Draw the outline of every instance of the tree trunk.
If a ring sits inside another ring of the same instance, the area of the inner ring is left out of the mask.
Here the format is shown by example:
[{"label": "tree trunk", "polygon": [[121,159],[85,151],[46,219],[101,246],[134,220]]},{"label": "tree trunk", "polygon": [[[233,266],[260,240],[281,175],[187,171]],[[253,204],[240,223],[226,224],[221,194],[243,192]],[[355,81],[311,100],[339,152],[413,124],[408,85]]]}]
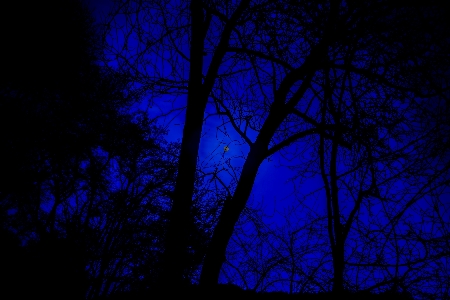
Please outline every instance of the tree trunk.
[{"label": "tree trunk", "polygon": [[207,95],[204,94],[202,84],[203,54],[204,46],[203,9],[200,1],[192,1],[190,6],[192,21],[191,28],[192,36],[190,48],[190,67],[186,117],[179,159],[178,172],[172,201],[172,206],[169,218],[169,223],[165,241],[165,249],[163,257],[162,282],[173,287],[183,283],[184,269],[187,262],[187,247],[189,242],[190,230],[193,225],[191,210],[197,163],[197,159],[205,109],[207,101]]},{"label": "tree trunk", "polygon": [[[251,193],[258,169],[263,160],[269,155],[268,146],[273,137],[274,133],[290,112],[290,111],[302,97],[308,88],[316,69],[313,63],[318,55],[322,53],[319,45],[310,55],[303,65],[289,74],[285,77],[276,93],[275,99],[271,106],[269,114],[261,129],[259,134],[255,142],[251,144],[250,151],[245,161],[241,175],[233,197],[228,201],[226,201],[220,215],[219,221],[215,229],[204,260],[200,280],[200,284],[206,287],[215,285],[218,283],[220,271],[225,259],[226,248],[234,230],[234,227],[240,215],[244,208]],[[300,79],[303,79],[302,85],[286,104],[287,95],[291,87]],[[290,143],[279,143],[278,150]]]},{"label": "tree trunk", "polygon": [[211,16],[204,17],[202,1],[191,1],[191,17],[192,21],[191,30],[192,34],[190,54],[190,69],[186,118],[181,148],[177,178],[173,198],[173,203],[169,219],[168,231],[166,235],[166,241],[163,262],[162,281],[172,287],[183,283],[185,267],[188,262],[187,251],[193,227],[192,204],[192,199],[195,182],[195,175],[197,164],[197,160],[203,122],[208,97],[214,85],[220,67],[227,50],[231,34],[238,20],[250,3],[250,0],[242,0],[225,26],[203,82],[204,40],[208,29]]},{"label": "tree trunk", "polygon": [[333,268],[334,270],[333,274],[334,276],[333,281],[333,285],[332,289],[334,293],[339,294],[343,292],[344,290],[344,245],[342,244],[336,244],[335,248],[332,255],[333,257]]},{"label": "tree trunk", "polygon": [[200,284],[207,287],[217,285],[220,271],[225,259],[225,254],[228,243],[231,237],[236,223],[241,213],[244,208],[249,197],[257,174],[257,171],[264,157],[265,152],[263,146],[259,146],[255,143],[252,147],[244,164],[241,176],[233,196],[230,200],[225,203],[221,213],[219,221],[215,228],[214,233],[210,242],[204,261],[200,279]]}]

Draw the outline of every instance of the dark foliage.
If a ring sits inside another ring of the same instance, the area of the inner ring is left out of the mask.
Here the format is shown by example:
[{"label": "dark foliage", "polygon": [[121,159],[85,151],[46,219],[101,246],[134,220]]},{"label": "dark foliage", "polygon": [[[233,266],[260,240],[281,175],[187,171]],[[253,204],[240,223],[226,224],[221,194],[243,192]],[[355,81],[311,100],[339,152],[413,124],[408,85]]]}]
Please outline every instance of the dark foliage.
[{"label": "dark foliage", "polygon": [[165,143],[162,131],[142,113],[129,114],[133,99],[126,95],[127,84],[100,63],[102,45],[92,19],[81,3],[75,1],[31,1],[2,3],[1,29],[4,40],[1,62],[0,103],[0,137],[2,141],[0,196],[0,236],[4,250],[1,259],[2,293],[16,299],[30,296],[51,299],[81,299],[136,285],[143,281],[151,282],[152,271],[161,251],[160,240],[164,233],[165,212],[169,204],[169,195],[176,170],[178,145]]},{"label": "dark foliage", "polygon": [[[117,52],[119,70],[107,66],[100,31],[81,0],[7,1],[0,5],[0,32],[4,41],[0,61],[0,137],[3,145],[0,160],[0,233],[1,244],[0,275],[3,279],[0,298],[86,299],[213,298],[282,299],[412,299],[411,289],[425,298],[435,297],[417,288],[422,282],[435,281],[432,292],[448,295],[447,274],[437,274],[449,257],[448,216],[439,191],[449,187],[449,50],[448,26],[444,7],[434,0],[420,6],[404,1],[207,1],[177,2],[167,10],[160,1],[117,1],[117,14],[131,15],[127,9],[146,12],[159,29],[148,33],[133,22],[129,35],[147,43],[135,60],[125,46]],[[264,229],[261,220],[253,219],[256,237],[239,227],[246,239],[236,238],[234,254],[246,262],[237,267],[228,262],[225,253],[243,212],[251,219],[247,205],[260,164],[272,155],[301,140],[316,152],[299,172],[306,174],[312,166],[323,179],[328,216],[309,217],[304,228],[288,228],[289,235]],[[224,116],[222,128],[229,123],[250,149],[243,167],[211,172],[199,170],[198,155],[204,117]],[[187,96],[188,102],[182,144],[166,142],[167,131],[132,105],[153,92],[156,98],[162,95]],[[248,288],[247,274],[257,274],[253,288],[245,289],[232,284],[217,284],[224,262],[237,273],[231,282],[243,281]],[[291,294],[268,291],[271,284],[268,274],[277,268],[289,276]],[[362,277],[375,268],[390,273],[381,279],[369,277],[353,284],[346,272],[351,269]],[[172,73],[166,77],[156,66],[154,75],[145,64],[162,54]],[[419,191],[390,193],[394,179],[422,187]],[[402,215],[411,207],[419,210],[427,221],[412,223]],[[367,227],[360,213],[372,214],[373,203],[383,207]],[[321,262],[309,269],[299,261],[313,252]],[[431,197],[433,204],[423,209],[414,207],[419,198]],[[226,186],[218,174],[224,170],[233,176],[230,186]],[[252,258],[262,239],[269,250]],[[302,233],[310,245],[299,245],[296,235]],[[214,114],[205,110],[211,101],[215,106]],[[422,266],[429,267],[430,273],[420,274]],[[190,39],[189,49],[178,46]],[[340,172],[339,167],[350,168],[350,172]],[[165,18],[177,19],[169,26]],[[188,76],[179,70],[190,69]],[[334,272],[323,269],[329,264]],[[399,268],[408,269],[400,275]]]}]

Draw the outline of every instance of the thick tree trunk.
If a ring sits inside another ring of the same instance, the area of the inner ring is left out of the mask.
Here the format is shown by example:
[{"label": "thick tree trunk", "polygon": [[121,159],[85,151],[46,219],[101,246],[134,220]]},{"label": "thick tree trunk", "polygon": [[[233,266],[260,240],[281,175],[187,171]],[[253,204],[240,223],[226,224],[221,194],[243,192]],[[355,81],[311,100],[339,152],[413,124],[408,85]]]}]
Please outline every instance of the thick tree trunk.
[{"label": "thick tree trunk", "polygon": [[170,212],[168,229],[166,236],[161,278],[163,283],[172,286],[177,286],[183,283],[184,272],[187,261],[187,248],[189,241],[190,232],[193,225],[191,210],[199,146],[207,97],[203,92],[202,79],[204,41],[203,14],[203,9],[200,1],[191,1],[191,9],[192,23],[191,28],[192,36],[190,48],[190,66],[189,81],[186,116],[179,159],[178,172],[173,197],[172,207]]},{"label": "thick tree trunk", "polygon": [[333,287],[332,289],[334,293],[339,294],[343,292],[344,290],[344,245],[338,244],[337,244],[333,252],[333,266],[334,270],[333,275],[334,275],[333,282]]},{"label": "thick tree trunk", "polygon": [[[218,283],[220,271],[225,260],[226,248],[234,230],[234,227],[250,196],[259,166],[268,154],[268,146],[275,132],[291,110],[302,97],[310,85],[315,69],[312,63],[321,49],[317,47],[318,51],[313,51],[305,64],[285,77],[276,94],[275,100],[272,104],[269,114],[261,129],[256,141],[251,145],[249,153],[244,164],[240,178],[233,197],[228,201],[226,201],[220,215],[219,221],[215,229],[204,260],[200,280],[200,284],[206,287],[215,285]],[[304,80],[301,86],[290,100],[286,103],[287,93],[295,82],[303,78]]]},{"label": "thick tree trunk", "polygon": [[191,1],[191,31],[190,66],[188,96],[185,126],[183,132],[183,136],[179,161],[179,165],[171,212],[169,218],[169,224],[166,236],[165,251],[163,261],[162,282],[172,287],[182,284],[184,280],[184,272],[189,263],[187,251],[193,227],[192,204],[192,199],[195,182],[195,175],[205,109],[209,95],[214,85],[220,67],[227,50],[231,34],[238,20],[251,1],[243,0],[226,24],[222,33],[220,41],[216,49],[204,80],[203,76],[204,42],[211,18],[211,14],[204,17],[202,1]]},{"label": "thick tree trunk", "polygon": [[225,254],[228,243],[231,237],[236,223],[249,198],[260,164],[264,158],[265,150],[263,145],[259,146],[255,143],[252,147],[244,164],[241,176],[233,197],[224,204],[218,224],[217,224],[211,241],[204,261],[200,279],[200,284],[207,287],[217,285],[220,271],[225,259]]}]

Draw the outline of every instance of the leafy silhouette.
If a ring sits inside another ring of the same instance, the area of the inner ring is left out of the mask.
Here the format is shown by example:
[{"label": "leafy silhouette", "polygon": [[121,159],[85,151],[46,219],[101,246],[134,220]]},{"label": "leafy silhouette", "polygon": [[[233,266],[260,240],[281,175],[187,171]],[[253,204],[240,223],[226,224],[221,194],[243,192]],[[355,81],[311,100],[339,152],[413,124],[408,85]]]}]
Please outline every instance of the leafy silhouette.
[{"label": "leafy silhouette", "polygon": [[[41,297],[51,299],[146,299],[152,297],[220,297],[329,299],[337,297],[379,299],[393,295],[400,299],[445,299],[448,295],[450,278],[448,270],[449,250],[448,193],[450,169],[449,150],[449,26],[446,7],[434,0],[419,4],[387,0],[359,1],[147,1],[117,0],[101,24],[95,22],[83,1],[3,2],[0,24],[5,43],[0,72],[0,134],[3,144],[0,160],[0,233],[5,253],[0,259],[5,298]],[[272,225],[262,204],[258,207],[250,198],[261,165],[272,157],[290,157],[295,194],[281,218],[285,226]],[[218,134],[235,143],[217,146],[221,155],[201,160],[206,121],[212,119]],[[167,142],[167,131],[158,121],[185,112],[181,142]],[[315,192],[304,193],[302,181],[316,177],[323,184]],[[229,157],[241,159],[239,166]]]}]

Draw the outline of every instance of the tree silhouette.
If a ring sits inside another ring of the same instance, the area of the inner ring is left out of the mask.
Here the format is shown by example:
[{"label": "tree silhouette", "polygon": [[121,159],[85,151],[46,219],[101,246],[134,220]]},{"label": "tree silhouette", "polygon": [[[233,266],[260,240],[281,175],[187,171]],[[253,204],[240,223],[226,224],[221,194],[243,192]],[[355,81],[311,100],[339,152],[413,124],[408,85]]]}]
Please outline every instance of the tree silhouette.
[{"label": "tree silhouette", "polygon": [[1,137],[4,145],[1,158],[2,176],[0,191],[1,236],[9,255],[1,258],[2,272],[5,278],[3,294],[19,298],[31,296],[55,299],[84,299],[107,295],[117,290],[128,290],[140,287],[143,281],[151,282],[161,251],[160,228],[165,227],[166,202],[176,174],[179,146],[164,142],[164,131],[141,113],[129,113],[134,100],[127,92],[127,83],[120,74],[112,72],[101,64],[102,50],[98,28],[81,2],[75,1],[54,1],[1,4],[9,14],[1,20],[6,52],[2,59],[0,91]]},{"label": "tree silhouette", "polygon": [[[400,164],[405,156],[389,147],[391,142],[401,142],[405,134],[415,135],[413,114],[418,112],[416,102],[444,97],[448,89],[448,39],[443,7],[434,1],[418,5],[400,1],[286,1],[186,2],[134,1],[118,1],[107,25],[121,38],[110,41],[109,55],[136,85],[134,92],[151,97],[150,104],[157,105],[168,95],[174,98],[187,96],[186,114],[177,172],[165,239],[161,281],[168,286],[177,286],[190,279],[186,271],[189,267],[188,250],[195,229],[193,192],[198,169],[199,146],[204,120],[215,115],[223,119],[222,129],[228,123],[249,147],[245,161],[231,188],[227,187],[226,201],[219,202],[220,213],[207,247],[201,270],[200,283],[206,287],[217,284],[228,244],[251,193],[259,167],[264,160],[301,140],[303,147],[315,147],[320,161],[318,165],[326,190],[329,235],[335,271],[333,290],[340,293],[344,288],[345,241],[362,203],[369,198],[380,198],[382,175],[379,165],[390,160]],[[340,152],[354,156],[359,186],[347,187],[357,199],[345,222],[341,218],[338,160]],[[389,175],[401,177],[418,176],[427,169],[417,159]],[[435,175],[442,187],[446,173],[442,170]],[[399,205],[401,212],[416,200],[411,199]],[[428,187],[412,198],[419,199],[421,194],[431,192]],[[217,172],[212,172],[211,179],[221,182]]]}]

